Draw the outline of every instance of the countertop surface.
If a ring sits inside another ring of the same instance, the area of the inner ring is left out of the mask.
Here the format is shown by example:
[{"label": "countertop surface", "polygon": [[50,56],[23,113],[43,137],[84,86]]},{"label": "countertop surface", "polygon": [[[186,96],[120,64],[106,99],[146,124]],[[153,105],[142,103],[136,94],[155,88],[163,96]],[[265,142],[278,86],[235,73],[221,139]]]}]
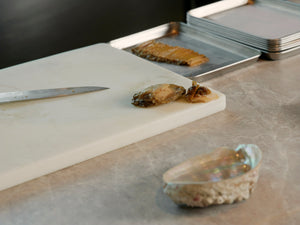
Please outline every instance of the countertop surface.
[{"label": "countertop surface", "polygon": [[[32,224],[40,225],[63,224],[105,224],[142,225],[146,224],[183,225],[193,224],[218,225],[236,224],[293,225],[300,224],[300,65],[300,54],[280,61],[260,60],[255,64],[208,81],[204,84],[224,93],[227,98],[227,108],[221,112],[178,128],[133,144],[73,166],[5,190],[0,192],[0,225]],[[162,176],[165,171],[179,163],[193,156],[209,152],[219,146],[235,147],[241,143],[252,143],[258,145],[263,153],[263,161],[260,172],[260,176],[256,189],[250,199],[237,204],[216,206],[202,209],[196,208],[182,208],[175,205],[163,192]]]}]

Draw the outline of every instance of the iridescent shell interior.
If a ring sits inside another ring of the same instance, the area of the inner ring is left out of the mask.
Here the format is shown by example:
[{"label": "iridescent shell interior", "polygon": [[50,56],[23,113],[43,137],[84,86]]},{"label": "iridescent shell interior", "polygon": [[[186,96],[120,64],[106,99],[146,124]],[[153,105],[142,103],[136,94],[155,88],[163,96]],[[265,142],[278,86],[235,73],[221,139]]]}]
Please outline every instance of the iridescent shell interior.
[{"label": "iridescent shell interior", "polygon": [[198,206],[202,207],[215,204],[231,203],[247,199],[253,191],[258,179],[258,172],[262,156],[260,149],[256,145],[250,144],[243,144],[238,146],[235,150],[233,149],[223,147],[215,149],[214,151],[208,154],[197,156],[182,163],[170,169],[162,176],[165,184],[164,188],[164,192],[171,197],[174,202],[178,204],[184,204],[190,206]]}]

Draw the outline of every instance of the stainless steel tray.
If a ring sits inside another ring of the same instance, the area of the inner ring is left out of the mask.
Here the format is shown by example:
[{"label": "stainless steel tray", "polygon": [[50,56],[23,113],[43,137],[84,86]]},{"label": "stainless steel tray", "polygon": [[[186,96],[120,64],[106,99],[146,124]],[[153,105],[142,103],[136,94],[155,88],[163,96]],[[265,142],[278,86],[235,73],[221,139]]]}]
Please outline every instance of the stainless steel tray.
[{"label": "stainless steel tray", "polygon": [[195,67],[182,66],[164,63],[150,61],[167,69],[194,80],[203,81],[256,62],[261,54],[261,52],[257,50],[235,42],[211,34],[206,32],[202,32],[184,23],[172,22],[157,27],[134,34],[125,37],[110,41],[110,45],[116,48],[131,52],[131,49],[138,44],[151,40],[156,40],[174,46],[179,46],[190,49],[205,55],[209,58],[209,62],[203,64]]},{"label": "stainless steel tray", "polygon": [[254,5],[247,5],[247,0],[224,0],[195,9],[191,10],[187,13],[187,21],[190,25],[209,32],[256,48],[261,49],[265,52],[275,52],[279,54],[283,51],[287,50],[289,51],[300,46],[300,8],[299,4],[277,0],[256,0]]},{"label": "stainless steel tray", "polygon": [[290,57],[295,55],[300,54],[300,46],[297,47],[283,51],[279,52],[267,52],[262,50],[262,58],[264,58],[274,60],[278,60]]}]

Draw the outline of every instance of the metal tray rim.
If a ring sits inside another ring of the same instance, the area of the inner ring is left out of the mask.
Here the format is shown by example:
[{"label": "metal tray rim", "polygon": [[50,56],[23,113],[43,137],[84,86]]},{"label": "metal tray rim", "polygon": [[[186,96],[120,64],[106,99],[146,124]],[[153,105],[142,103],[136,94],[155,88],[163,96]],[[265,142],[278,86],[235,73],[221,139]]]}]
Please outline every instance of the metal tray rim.
[{"label": "metal tray rim", "polygon": [[216,30],[220,33],[228,33],[233,35],[233,34],[238,37],[247,38],[253,40],[253,41],[262,43],[266,45],[277,45],[286,44],[291,41],[293,41],[300,38],[300,32],[298,33],[283,37],[279,39],[266,39],[240,31],[236,29],[229,28],[215,23],[211,23],[209,19],[204,18],[198,19],[200,18],[190,17],[188,15],[187,20],[188,24],[190,24],[196,27],[200,26]]},{"label": "metal tray rim", "polygon": [[292,47],[295,47],[300,45],[300,37],[297,39],[285,43],[277,44],[279,43],[273,44],[269,43],[265,43],[258,41],[256,41],[246,36],[240,36],[240,38],[237,38],[235,34],[222,32],[217,29],[209,28],[210,27],[195,24],[194,21],[189,21],[189,25],[193,26],[200,30],[206,31],[214,34],[220,36],[239,42],[251,45],[256,48],[264,49],[268,51],[280,51],[288,49]]}]

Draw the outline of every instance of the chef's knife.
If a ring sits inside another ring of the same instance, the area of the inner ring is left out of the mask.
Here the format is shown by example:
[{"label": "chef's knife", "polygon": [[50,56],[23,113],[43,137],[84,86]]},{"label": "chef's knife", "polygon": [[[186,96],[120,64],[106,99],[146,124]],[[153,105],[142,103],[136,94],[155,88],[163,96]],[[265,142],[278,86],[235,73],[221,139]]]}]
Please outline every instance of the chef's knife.
[{"label": "chef's knife", "polygon": [[22,91],[8,92],[0,93],[0,103],[4,103],[29,100],[40,99],[65,96],[79,94],[89,92],[99,91],[103,90],[108,89],[107,87],[91,86],[85,86],[81,87],[72,87],[64,88],[44,89],[36,90]]}]

